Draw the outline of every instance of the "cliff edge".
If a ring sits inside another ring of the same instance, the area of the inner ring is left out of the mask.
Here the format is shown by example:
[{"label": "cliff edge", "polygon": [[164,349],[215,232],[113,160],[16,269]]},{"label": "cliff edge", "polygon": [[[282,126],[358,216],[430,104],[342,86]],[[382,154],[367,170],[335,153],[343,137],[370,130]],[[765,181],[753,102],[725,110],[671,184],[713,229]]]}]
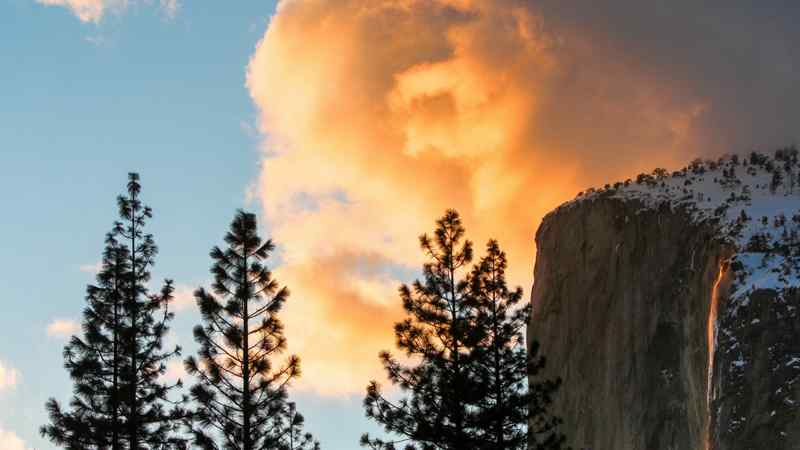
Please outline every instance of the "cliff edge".
[{"label": "cliff edge", "polygon": [[796,307],[800,306],[800,174],[797,149],[790,148],[768,156],[754,153],[744,158],[733,156],[713,161],[699,161],[671,174],[662,169],[583,194],[546,215],[536,235],[537,255],[532,299],[534,311],[528,331],[529,340],[538,340],[548,363],[544,376],[560,376],[564,381],[555,403],[555,412],[564,419],[564,431],[573,449],[611,450],[706,449],[800,449],[800,324]]}]

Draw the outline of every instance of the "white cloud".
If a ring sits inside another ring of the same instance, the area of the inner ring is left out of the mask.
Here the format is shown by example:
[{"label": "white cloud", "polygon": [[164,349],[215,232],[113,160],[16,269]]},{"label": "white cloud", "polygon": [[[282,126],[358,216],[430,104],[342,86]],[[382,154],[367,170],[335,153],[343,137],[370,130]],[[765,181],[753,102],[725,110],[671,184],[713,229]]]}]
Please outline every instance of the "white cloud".
[{"label": "white cloud", "polygon": [[[100,35],[95,35],[93,36],[88,36],[84,37],[84,40],[95,46],[100,47],[105,47],[110,45],[111,41],[106,36]],[[90,267],[88,266],[81,266],[84,267]]]},{"label": "white cloud", "polygon": [[47,332],[48,336],[62,338],[67,338],[79,332],[80,330],[80,325],[76,321],[69,319],[56,319],[47,325]]},{"label": "white cloud", "polygon": [[[81,22],[98,24],[108,12],[120,13],[124,12],[132,4],[140,3],[150,7],[154,4],[153,0],[34,0],[40,4],[50,6],[59,6],[70,10]],[[158,7],[168,19],[174,19],[180,7],[180,0],[159,0]]]},{"label": "white cloud", "polygon": [[187,285],[177,284],[173,293],[173,299],[170,303],[170,310],[177,312],[183,311],[195,305],[194,288]]},{"label": "white cloud", "polygon": [[89,264],[84,264],[79,266],[79,270],[82,272],[92,274],[97,274],[101,271],[102,267],[102,262],[95,262],[97,263]]},{"label": "white cloud", "polygon": [[87,22],[98,23],[112,2],[108,0],[36,0],[37,3],[50,6],[60,6],[69,9],[83,22]]},{"label": "white cloud", "polygon": [[183,360],[181,359],[173,359],[167,363],[166,368],[166,372],[162,376],[163,380],[167,382],[173,383],[178,381],[179,379],[185,382],[188,375],[185,370]]},{"label": "white cloud", "polygon": [[30,450],[26,446],[23,440],[19,438],[16,434],[6,429],[0,424],[0,449],[5,450]]},{"label": "white cloud", "polygon": [[170,20],[175,18],[180,7],[180,2],[177,0],[160,0],[160,7],[162,11],[166,16]]},{"label": "white cloud", "polygon": [[[1,360],[0,362],[0,392],[12,389],[18,384],[20,377],[19,373],[15,368],[6,366]],[[4,449],[7,447],[0,445],[0,448]]]}]

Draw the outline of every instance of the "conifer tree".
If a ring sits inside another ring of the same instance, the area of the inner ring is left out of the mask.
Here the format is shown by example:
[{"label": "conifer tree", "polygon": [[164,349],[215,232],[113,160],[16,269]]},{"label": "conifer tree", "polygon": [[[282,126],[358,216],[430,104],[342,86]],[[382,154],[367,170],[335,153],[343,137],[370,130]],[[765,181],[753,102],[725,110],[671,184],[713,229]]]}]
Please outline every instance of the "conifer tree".
[{"label": "conifer tree", "polygon": [[296,404],[290,401],[287,405],[288,414],[286,418],[286,423],[288,426],[288,437],[284,439],[284,444],[281,448],[287,450],[303,450],[307,449],[316,450],[320,450],[320,444],[316,442],[311,434],[303,431],[303,426],[305,422],[304,418],[300,413],[296,411]]},{"label": "conifer tree", "polygon": [[403,442],[406,449],[434,449],[461,450],[474,448],[475,438],[472,416],[469,405],[475,402],[476,387],[470,370],[474,363],[470,360],[471,350],[481,337],[470,329],[474,319],[468,279],[463,273],[472,259],[472,243],[463,239],[465,231],[457,211],[449,210],[438,222],[433,239],[425,234],[420,237],[420,246],[430,260],[423,267],[423,281],[415,281],[412,287],[401,285],[400,294],[404,308],[409,317],[395,325],[396,344],[415,364],[405,366],[385,350],[380,356],[390,382],[398,386],[405,397],[396,402],[386,398],[377,382],[373,381],[368,385],[364,405],[367,416],[381,424],[389,434],[404,436],[400,441],[386,441],[363,434],[360,445],[376,449],[394,449],[396,444]]},{"label": "conifer tree", "polygon": [[129,265],[127,249],[118,242],[113,232],[106,235],[106,247],[103,254],[101,269],[96,277],[97,284],[87,286],[87,306],[83,314],[83,338],[73,336],[64,350],[65,366],[74,382],[75,395],[70,404],[72,411],[63,411],[56,399],[50,399],[47,403],[51,424],[42,427],[41,432],[56,444],[70,450],[85,449],[121,449],[120,440],[123,432],[119,404],[120,372],[120,326],[122,318],[122,301]]},{"label": "conifer tree", "polygon": [[71,411],[64,411],[53,398],[47,404],[51,423],[42,427],[41,432],[55,443],[70,449],[95,449],[130,450],[170,448],[185,448],[185,442],[175,432],[184,413],[180,406],[184,400],[170,401],[169,394],[181,385],[180,381],[167,385],[159,379],[166,371],[166,361],[181,354],[179,346],[167,351],[163,350],[163,340],[173,316],[168,307],[173,292],[172,281],[168,279],[158,294],[150,294],[146,286],[157,250],[152,235],[143,233],[146,222],[153,214],[139,199],[141,188],[138,174],[132,173],[128,178],[127,195],[118,197],[120,219],[107,236],[101,272],[97,276],[98,285],[87,288],[87,307],[84,313],[83,339],[74,336],[64,350],[65,365],[75,383],[75,395],[70,403]]},{"label": "conifer tree", "polygon": [[180,426],[179,420],[186,414],[181,407],[185,400],[182,396],[176,403],[169,400],[169,393],[183,385],[180,380],[173,384],[165,384],[159,379],[166,371],[166,364],[169,359],[180,356],[180,346],[164,352],[163,340],[169,330],[168,325],[175,315],[168,309],[174,289],[171,280],[167,280],[158,294],[150,294],[147,285],[151,278],[150,270],[158,250],[151,235],[144,232],[147,220],[153,216],[151,208],[143,204],[139,197],[141,190],[138,174],[132,173],[129,177],[127,196],[118,196],[118,204],[121,220],[115,224],[115,231],[127,245],[130,262],[129,280],[123,304],[125,320],[120,333],[123,345],[121,400],[122,412],[126,418],[127,434],[130,449],[135,450],[142,448],[183,448],[186,442],[174,433]]},{"label": "conifer tree", "polygon": [[476,329],[484,333],[484,338],[474,350],[475,371],[477,384],[481,389],[476,406],[476,427],[479,431],[479,442],[474,449],[508,449],[560,450],[565,439],[557,430],[560,419],[551,415],[548,410],[552,402],[552,397],[559,387],[561,380],[536,380],[529,383],[529,375],[532,381],[545,366],[545,358],[537,355],[538,343],[532,343],[530,358],[526,349],[523,333],[529,320],[530,306],[518,307],[523,295],[521,287],[512,290],[508,289],[505,274],[507,263],[506,256],[495,240],[490,240],[487,246],[487,253],[473,269],[471,280],[472,295],[476,306]]},{"label": "conifer tree", "polygon": [[277,364],[273,361],[283,354],[286,348],[283,326],[277,315],[290,294],[286,287],[280,287],[264,264],[274,246],[271,240],[264,241],[257,235],[256,215],[238,211],[225,238],[227,249],[213,248],[210,255],[214,262],[211,271],[214,276],[213,293],[200,288],[194,293],[204,322],[194,328],[195,339],[200,345],[199,358],[191,357],[186,360],[187,371],[199,380],[191,389],[191,396],[198,406],[190,425],[195,445],[204,449],[249,450],[319,448],[312,438],[301,433],[302,419],[287,400],[287,384],[300,375],[299,359],[292,354],[285,363]]}]

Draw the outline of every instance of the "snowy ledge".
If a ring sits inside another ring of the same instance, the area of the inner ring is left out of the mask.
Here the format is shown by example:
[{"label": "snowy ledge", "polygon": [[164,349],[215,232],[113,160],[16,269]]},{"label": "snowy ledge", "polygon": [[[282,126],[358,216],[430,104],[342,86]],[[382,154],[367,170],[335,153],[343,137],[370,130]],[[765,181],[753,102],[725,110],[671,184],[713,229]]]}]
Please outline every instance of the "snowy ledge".
[{"label": "snowy ledge", "polygon": [[581,204],[603,198],[614,198],[624,200],[636,200],[645,211],[666,207],[688,211],[696,223],[709,223],[718,227],[720,238],[737,251],[730,261],[735,277],[730,293],[731,300],[744,300],[756,289],[770,289],[780,293],[787,288],[800,286],[800,152],[794,147],[777,150],[772,156],[754,152],[744,157],[737,155],[725,156],[716,160],[696,160],[682,169],[671,173],[664,169],[656,169],[650,174],[641,174],[634,178],[579,193],[575,199],[560,206],[557,211],[569,209]]},{"label": "snowy ledge", "polygon": [[[797,294],[800,281],[800,152],[794,147],[777,150],[772,156],[754,152],[746,156],[732,155],[713,160],[696,160],[683,169],[670,173],[664,169],[656,169],[652,173],[579,193],[575,199],[560,206],[554,213],[601,199],[618,199],[640,205],[640,211],[669,209],[686,211],[695,223],[704,223],[718,228],[720,240],[733,248],[734,254],[728,262],[733,278],[728,294],[724,321],[730,328],[718,325],[719,338],[725,341],[724,353],[731,359],[727,374],[732,379],[741,378],[754,356],[739,338],[753,328],[762,326],[759,319],[749,318],[747,312],[755,291],[765,290],[774,291],[774,312],[779,320],[798,320]],[[771,372],[782,371],[787,372],[773,395],[776,402],[793,406],[798,400],[792,396],[793,386],[800,382],[800,355],[787,351],[776,352],[772,357]],[[742,426],[743,417],[728,424],[729,431],[734,432]],[[742,392],[730,392],[732,396]]]}]

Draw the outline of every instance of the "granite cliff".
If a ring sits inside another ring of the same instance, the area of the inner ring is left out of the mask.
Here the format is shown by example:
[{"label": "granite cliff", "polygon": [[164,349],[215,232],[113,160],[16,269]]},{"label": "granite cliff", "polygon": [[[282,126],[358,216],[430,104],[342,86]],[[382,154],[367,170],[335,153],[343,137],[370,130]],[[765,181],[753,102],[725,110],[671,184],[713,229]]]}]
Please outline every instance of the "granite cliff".
[{"label": "granite cliff", "polygon": [[536,235],[537,255],[532,300],[535,310],[528,331],[529,339],[537,339],[548,362],[545,376],[561,376],[564,384],[556,399],[555,410],[564,420],[564,431],[573,449],[612,450],[691,450],[800,449],[800,322],[798,318],[800,275],[800,166],[797,149],[789,148],[768,156],[756,153],[743,157],[732,156],[713,161],[697,161],[672,174],[662,169],[579,195],[546,216]]}]

